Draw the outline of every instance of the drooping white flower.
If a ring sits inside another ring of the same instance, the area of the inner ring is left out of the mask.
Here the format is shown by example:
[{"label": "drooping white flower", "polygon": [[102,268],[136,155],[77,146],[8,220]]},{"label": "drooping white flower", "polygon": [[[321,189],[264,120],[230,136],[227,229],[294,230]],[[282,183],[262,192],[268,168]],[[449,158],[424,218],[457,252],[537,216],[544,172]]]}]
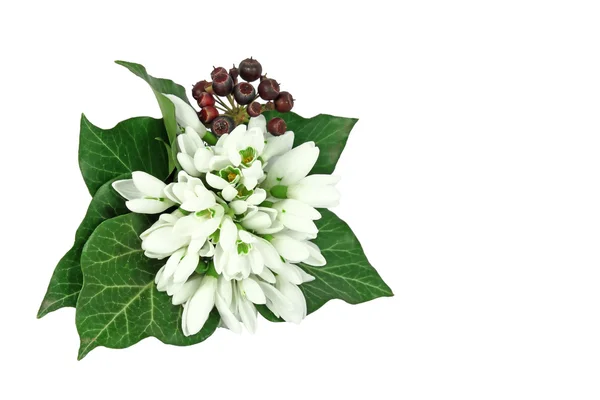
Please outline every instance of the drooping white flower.
[{"label": "drooping white flower", "polygon": [[179,126],[183,128],[191,127],[201,138],[207,133],[206,129],[200,121],[196,112],[193,107],[180,98],[174,95],[170,94],[164,94],[173,104],[175,108],[175,114],[176,120]]},{"label": "drooping white flower", "polygon": [[339,177],[331,175],[310,175],[289,186],[287,190],[287,197],[291,199],[295,199],[313,207],[322,208],[328,208],[338,206],[341,193],[334,187],[339,181]]},{"label": "drooping white flower", "polygon": [[162,259],[170,256],[178,250],[188,245],[192,238],[188,236],[181,236],[174,231],[175,224],[183,216],[180,211],[176,211],[170,214],[162,214],[158,221],[140,235],[142,242],[142,248],[145,252],[145,255],[150,258]]},{"label": "drooping white flower", "polygon": [[277,218],[282,224],[282,225],[291,230],[315,235],[318,233],[318,229],[313,221],[321,218],[321,214],[313,207],[300,201],[293,199],[287,199],[278,201],[273,204],[273,209],[277,210]]},{"label": "drooping white flower", "polygon": [[164,191],[166,184],[160,180],[145,172],[137,171],[132,173],[132,179],[120,180],[113,182],[112,186],[119,194],[128,200],[126,203],[127,208],[133,212],[144,214],[156,214],[164,211],[175,204],[165,196]]},{"label": "drooping white flower", "polygon": [[306,177],[315,164],[319,154],[319,149],[315,146],[314,142],[306,142],[301,145],[291,150],[279,157],[273,162],[268,170],[267,177],[263,184],[263,187],[270,188],[276,185],[288,186],[296,183],[301,179]]}]

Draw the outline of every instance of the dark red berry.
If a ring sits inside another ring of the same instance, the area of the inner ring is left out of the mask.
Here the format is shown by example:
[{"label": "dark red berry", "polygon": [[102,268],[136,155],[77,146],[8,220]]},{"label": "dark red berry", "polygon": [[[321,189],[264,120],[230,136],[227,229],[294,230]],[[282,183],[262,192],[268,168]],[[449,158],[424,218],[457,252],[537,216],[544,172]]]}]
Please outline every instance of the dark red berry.
[{"label": "dark red berry", "polygon": [[213,80],[216,75],[220,73],[227,73],[227,71],[225,68],[221,67],[212,67],[214,68],[210,75]]},{"label": "dark red berry", "polygon": [[287,129],[287,127],[285,121],[281,118],[277,117],[270,120],[267,125],[267,129],[271,134],[275,136],[279,136],[285,133]]},{"label": "dark red berry", "polygon": [[241,77],[248,82],[252,82],[260,78],[262,71],[262,67],[260,63],[256,60],[250,58],[242,61],[239,66],[239,72]]},{"label": "dark red berry", "polygon": [[202,92],[197,100],[198,106],[201,107],[214,106],[215,102],[215,100],[212,94],[206,92]]},{"label": "dark red berry", "polygon": [[284,91],[279,94],[275,101],[275,109],[280,112],[288,112],[292,109],[294,104],[294,100],[292,96],[289,92]]},{"label": "dark red berry", "polygon": [[265,104],[265,110],[270,111],[270,110],[274,110],[275,108],[274,102],[270,101]]},{"label": "dark red berry", "polygon": [[203,80],[198,82],[194,85],[194,86],[192,90],[192,95],[194,99],[198,100],[201,94],[202,93],[206,91],[206,87],[210,85],[210,82],[206,81],[207,80]]},{"label": "dark red berry", "polygon": [[201,122],[205,123],[209,123],[215,119],[219,114],[218,110],[213,106],[207,106],[202,108],[199,114],[199,118]]},{"label": "dark red berry", "polygon": [[215,135],[219,136],[230,133],[234,129],[235,125],[233,119],[228,116],[223,115],[214,119],[212,123],[212,131]]},{"label": "dark red berry", "polygon": [[258,92],[261,98],[265,100],[273,100],[277,98],[280,93],[280,87],[278,83],[273,79],[266,79],[261,81],[258,87]]},{"label": "dark red berry", "polygon": [[250,117],[255,117],[259,116],[262,112],[262,105],[254,100],[247,108],[247,112]]},{"label": "dark red berry", "polygon": [[225,96],[229,95],[232,91],[233,87],[233,81],[231,77],[228,73],[224,72],[220,72],[214,76],[212,84],[212,88],[215,94],[221,96]]},{"label": "dark red berry", "polygon": [[244,105],[248,104],[254,100],[256,95],[256,91],[252,85],[246,82],[241,82],[234,87],[233,94],[235,99],[240,105]]}]

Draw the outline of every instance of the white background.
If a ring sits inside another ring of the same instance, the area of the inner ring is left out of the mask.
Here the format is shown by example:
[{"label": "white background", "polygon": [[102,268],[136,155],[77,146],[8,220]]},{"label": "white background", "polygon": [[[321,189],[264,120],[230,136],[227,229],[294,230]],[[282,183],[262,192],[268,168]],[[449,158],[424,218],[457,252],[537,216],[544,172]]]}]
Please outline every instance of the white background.
[{"label": "white background", "polygon": [[[5,1],[0,4],[2,152],[2,247],[0,361],[3,371],[0,398],[122,399],[145,398],[348,399],[600,399],[600,154],[600,14],[595,1],[367,1],[361,2],[207,1],[163,2]],[[70,246],[89,199],[77,166],[79,113],[105,129],[131,116],[160,114],[147,84],[111,61],[121,59],[143,63],[154,76],[171,78],[188,87],[207,76],[213,64],[228,66],[252,55],[297,98],[295,111],[307,117],[322,112],[360,118],[338,165],[344,203],[335,211],[353,227],[370,259],[397,295],[353,307],[335,300],[297,326],[261,322],[258,334],[237,336],[222,329],[201,345],[177,349],[150,338],[126,350],[95,349],[82,361],[76,362],[78,342],[73,309],[63,309],[36,321],[35,315],[56,262]]]}]

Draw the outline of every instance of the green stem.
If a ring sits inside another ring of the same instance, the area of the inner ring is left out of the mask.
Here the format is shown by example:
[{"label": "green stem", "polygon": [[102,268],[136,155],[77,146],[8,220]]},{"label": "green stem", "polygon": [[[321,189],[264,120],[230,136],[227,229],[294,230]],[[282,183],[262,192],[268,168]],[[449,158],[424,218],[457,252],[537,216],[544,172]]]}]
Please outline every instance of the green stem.
[{"label": "green stem", "polygon": [[215,145],[217,142],[218,138],[212,132],[208,132],[208,131],[204,134],[203,140],[210,145]]},{"label": "green stem", "polygon": [[226,103],[221,100],[218,96],[215,95],[213,96],[215,100],[216,101],[228,111],[233,111],[232,109],[228,107]]}]

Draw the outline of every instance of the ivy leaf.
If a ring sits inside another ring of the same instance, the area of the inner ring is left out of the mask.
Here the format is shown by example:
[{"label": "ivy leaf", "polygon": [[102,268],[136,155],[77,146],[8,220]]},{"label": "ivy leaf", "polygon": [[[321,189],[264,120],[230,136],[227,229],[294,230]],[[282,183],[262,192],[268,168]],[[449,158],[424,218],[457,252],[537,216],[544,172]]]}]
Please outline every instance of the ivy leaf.
[{"label": "ivy leaf", "polygon": [[314,141],[316,145],[320,150],[320,154],[311,174],[329,174],[333,173],[338,160],[345,146],[350,133],[358,119],[330,116],[332,115],[320,114],[311,118],[304,118],[292,112],[284,113],[280,113],[276,111],[268,111],[264,113],[267,121],[275,117],[279,117],[284,119],[287,125],[287,129],[293,131],[295,135],[294,147],[308,141]]},{"label": "ivy leaf", "polygon": [[79,150],[79,163],[82,174],[89,191],[93,195],[106,182],[117,177],[122,174],[137,171],[143,171],[163,180],[167,178],[170,172],[167,152],[164,146],[157,138],[168,139],[162,120],[145,117],[132,118],[121,122],[111,129],[105,130],[95,126],[82,114]]},{"label": "ivy leaf", "polygon": [[[351,304],[356,304],[372,300],[381,297],[393,296],[392,291],[371,265],[367,259],[357,238],[346,223],[329,210],[321,209],[322,218],[315,222],[319,229],[318,238],[312,241],[318,245],[327,262],[324,267],[314,267],[304,264],[300,265],[306,272],[315,277],[314,281],[303,283],[300,287],[306,299],[308,314],[317,310],[330,300],[339,299]],[[258,305],[257,309],[264,318],[272,322],[280,322],[284,320],[277,317],[264,305]]]},{"label": "ivy leaf", "polygon": [[72,247],[62,258],[57,265],[53,274],[48,288],[37,315],[40,318],[51,312],[64,307],[75,307],[82,284],[83,278],[80,265],[80,260],[83,247],[96,227],[103,221],[129,212],[124,201],[118,193],[113,190],[111,185],[114,180],[130,178],[130,174],[126,174],[104,184],[96,193],[89,206],[85,216],[78,229],[75,236],[75,241]]},{"label": "ivy leaf", "polygon": [[218,314],[214,310],[199,334],[188,337],[184,336],[181,327],[183,307],[172,305],[170,297],[165,293],[157,292],[154,282],[156,272],[166,262],[147,258],[141,248],[140,234],[149,227],[152,221],[149,217],[137,214],[127,214],[103,222],[93,233],[84,248],[81,260],[84,282],[77,304],[76,323],[81,341],[78,358],[81,359],[96,347],[123,348],[128,347],[147,337],[155,337],[164,343],[178,345],[190,345],[203,341],[214,332],[220,320]]},{"label": "ivy leaf", "polygon": [[165,127],[168,133],[169,142],[173,147],[178,132],[178,128],[175,116],[175,108],[173,104],[164,94],[171,94],[180,98],[189,104],[184,87],[168,79],[156,78],[148,74],[146,68],[139,64],[123,61],[114,61],[119,65],[123,66],[149,84],[158,102],[164,121]]},{"label": "ivy leaf", "polygon": [[315,222],[319,229],[318,237],[314,241],[319,247],[327,262],[324,267],[313,267],[304,264],[300,266],[308,273],[316,278],[314,281],[305,283],[300,286],[306,297],[308,313],[313,313],[331,299],[340,299],[351,304],[356,304],[372,300],[379,297],[393,296],[392,291],[368,261],[358,240],[348,225],[331,211],[324,209],[320,211],[323,217]]}]

